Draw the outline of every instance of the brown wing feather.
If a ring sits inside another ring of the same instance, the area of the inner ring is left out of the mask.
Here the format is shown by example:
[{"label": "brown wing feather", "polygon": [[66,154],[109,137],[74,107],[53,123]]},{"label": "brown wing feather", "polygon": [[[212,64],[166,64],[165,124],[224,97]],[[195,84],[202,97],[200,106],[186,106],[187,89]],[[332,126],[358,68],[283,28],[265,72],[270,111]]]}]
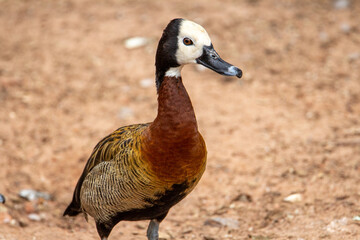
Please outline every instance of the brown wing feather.
[{"label": "brown wing feather", "polygon": [[134,135],[139,135],[150,124],[137,124],[133,125],[122,127],[118,129],[106,137],[101,140],[95,147],[88,160],[86,164],[82,174],[79,179],[75,188],[72,201],[65,211],[64,215],[74,216],[82,212],[81,204],[80,199],[80,192],[83,182],[86,177],[91,171],[93,169],[102,162],[113,161],[116,156],[123,150],[129,147],[128,143]]}]

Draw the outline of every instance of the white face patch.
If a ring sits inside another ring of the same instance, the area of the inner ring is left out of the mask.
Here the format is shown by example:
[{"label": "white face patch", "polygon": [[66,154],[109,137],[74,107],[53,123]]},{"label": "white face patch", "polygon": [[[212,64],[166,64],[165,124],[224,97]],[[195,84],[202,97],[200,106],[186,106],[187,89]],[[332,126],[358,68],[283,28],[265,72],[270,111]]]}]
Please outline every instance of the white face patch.
[{"label": "white face patch", "polygon": [[[178,48],[176,54],[176,59],[179,64],[184,65],[182,64],[196,63],[196,59],[202,55],[204,46],[210,46],[211,42],[210,38],[205,29],[200,25],[188,20],[183,20],[180,26],[178,38]],[[185,45],[183,42],[184,38],[188,38],[192,40],[193,44],[191,45]]]}]

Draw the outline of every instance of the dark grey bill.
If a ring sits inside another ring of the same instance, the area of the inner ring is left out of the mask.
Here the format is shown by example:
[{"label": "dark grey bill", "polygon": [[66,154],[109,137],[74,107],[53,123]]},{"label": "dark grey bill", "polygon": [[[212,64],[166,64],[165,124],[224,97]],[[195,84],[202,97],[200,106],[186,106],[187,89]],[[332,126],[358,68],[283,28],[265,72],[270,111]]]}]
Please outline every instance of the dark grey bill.
[{"label": "dark grey bill", "polygon": [[202,65],[220,74],[228,76],[236,76],[239,78],[243,77],[242,76],[242,71],[238,68],[228,63],[222,59],[220,57],[213,47],[212,45],[208,46],[204,46],[203,50],[203,54],[198,58],[196,60],[197,63]]}]

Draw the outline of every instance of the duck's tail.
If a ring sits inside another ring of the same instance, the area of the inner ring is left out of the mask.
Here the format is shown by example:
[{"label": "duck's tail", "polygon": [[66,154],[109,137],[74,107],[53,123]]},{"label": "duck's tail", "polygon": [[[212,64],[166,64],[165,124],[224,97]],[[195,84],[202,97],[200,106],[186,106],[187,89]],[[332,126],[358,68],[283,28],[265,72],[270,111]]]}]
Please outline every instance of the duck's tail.
[{"label": "duck's tail", "polygon": [[82,212],[81,208],[79,204],[73,200],[66,209],[63,214],[63,216],[67,216],[65,215],[71,216],[75,216]]}]

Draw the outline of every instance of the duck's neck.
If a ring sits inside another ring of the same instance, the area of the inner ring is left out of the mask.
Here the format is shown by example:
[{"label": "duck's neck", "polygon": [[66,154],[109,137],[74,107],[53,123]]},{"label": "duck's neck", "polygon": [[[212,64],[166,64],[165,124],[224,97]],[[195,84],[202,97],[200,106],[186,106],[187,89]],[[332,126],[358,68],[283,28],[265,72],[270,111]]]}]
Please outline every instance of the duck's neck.
[{"label": "duck's neck", "polygon": [[150,129],[153,134],[160,136],[165,140],[169,140],[178,142],[192,137],[198,133],[198,131],[196,119],[192,104],[187,92],[182,82],[181,76],[175,74],[168,76],[168,74],[163,77],[161,84],[158,89],[158,115],[151,125]]},{"label": "duck's neck", "polygon": [[176,182],[182,182],[187,181],[192,178],[197,179],[200,177],[204,169],[206,156],[206,149],[205,144],[198,130],[195,114],[189,97],[180,76],[169,76],[165,75],[158,90],[158,114],[156,118],[144,132],[142,136],[142,156],[150,166],[158,179],[163,180],[171,185]]}]

